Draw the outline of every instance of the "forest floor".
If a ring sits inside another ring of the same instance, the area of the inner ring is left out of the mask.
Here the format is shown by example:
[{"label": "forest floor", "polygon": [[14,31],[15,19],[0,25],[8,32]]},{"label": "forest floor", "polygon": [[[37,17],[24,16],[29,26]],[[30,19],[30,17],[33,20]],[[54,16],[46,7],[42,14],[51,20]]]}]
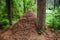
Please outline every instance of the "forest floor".
[{"label": "forest floor", "polygon": [[18,22],[13,25],[12,25],[10,29],[6,31],[2,30],[0,30],[0,40],[60,40],[60,33],[55,33],[54,31],[50,31],[52,30],[47,26],[49,25],[45,25],[45,32],[44,32],[40,35],[37,33],[36,28],[36,16],[32,13],[34,12],[31,11],[27,12],[27,14],[25,14],[20,18]]}]

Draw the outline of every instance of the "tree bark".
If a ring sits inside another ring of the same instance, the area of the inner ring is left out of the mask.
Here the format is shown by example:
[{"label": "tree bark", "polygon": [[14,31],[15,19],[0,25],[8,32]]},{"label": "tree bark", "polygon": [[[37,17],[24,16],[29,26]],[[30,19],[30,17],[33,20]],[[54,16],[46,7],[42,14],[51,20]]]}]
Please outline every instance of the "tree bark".
[{"label": "tree bark", "polygon": [[55,11],[56,1],[56,0],[54,0],[54,9]]},{"label": "tree bark", "polygon": [[12,25],[12,18],[11,7],[11,0],[6,0],[7,12],[8,14],[9,24]]},{"label": "tree bark", "polygon": [[43,27],[44,28],[45,23],[45,19],[46,7],[46,0],[37,0],[37,30],[40,35],[42,32]]},{"label": "tree bark", "polygon": [[27,0],[22,1],[24,2],[24,14],[26,12],[25,1]]}]

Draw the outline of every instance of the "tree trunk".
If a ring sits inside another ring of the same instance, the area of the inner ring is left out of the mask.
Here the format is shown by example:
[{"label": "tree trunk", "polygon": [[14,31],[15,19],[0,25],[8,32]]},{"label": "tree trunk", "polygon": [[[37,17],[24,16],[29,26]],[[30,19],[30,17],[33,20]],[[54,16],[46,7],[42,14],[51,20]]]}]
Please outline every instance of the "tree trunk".
[{"label": "tree trunk", "polygon": [[59,7],[60,5],[60,0],[59,1]]},{"label": "tree trunk", "polygon": [[25,1],[27,0],[22,1],[24,2],[24,14],[26,12]]},{"label": "tree trunk", "polygon": [[55,11],[56,1],[56,0],[54,0],[54,9]]},{"label": "tree trunk", "polygon": [[43,30],[45,22],[45,18],[46,6],[46,0],[37,0],[37,30],[40,35],[42,32],[42,28]]},{"label": "tree trunk", "polygon": [[7,12],[8,14],[9,24],[12,25],[12,18],[11,7],[11,0],[6,0]]}]

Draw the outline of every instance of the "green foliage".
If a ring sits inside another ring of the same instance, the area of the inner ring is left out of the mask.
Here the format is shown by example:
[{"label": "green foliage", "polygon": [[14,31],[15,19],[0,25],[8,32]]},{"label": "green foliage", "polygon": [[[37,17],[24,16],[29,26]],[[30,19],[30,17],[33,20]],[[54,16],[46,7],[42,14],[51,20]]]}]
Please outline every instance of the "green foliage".
[{"label": "green foliage", "polygon": [[25,1],[26,5],[25,4],[26,8],[26,11],[30,9],[31,9],[36,12],[37,10],[37,5],[34,3],[36,3],[35,0],[27,0]]},{"label": "green foliage", "polygon": [[51,28],[56,31],[59,31],[60,29],[60,7],[57,7],[57,10],[53,11],[54,10],[47,10],[46,13],[47,13],[46,16],[46,21],[50,28]]},{"label": "green foliage", "polygon": [[[21,17],[24,13],[24,0],[11,0],[11,7],[12,19],[13,24],[16,22],[19,17],[20,19],[20,15]],[[7,9],[6,4],[6,0],[0,0],[0,28],[4,29],[8,29],[9,27],[9,23],[7,10],[5,9]],[[31,9],[36,12],[37,6],[36,8],[35,0],[25,0],[25,4],[26,10],[27,12],[30,8]]]},{"label": "green foliage", "polygon": [[[9,28],[9,21],[6,19],[2,20],[4,19],[0,20],[0,28],[5,29]],[[8,25],[8,26],[7,27],[7,25]]]},{"label": "green foliage", "polygon": [[6,4],[5,0],[0,0],[0,28],[2,28],[3,30],[3,28],[7,29],[7,27],[6,27],[9,23],[8,19],[6,18],[8,18],[7,15],[6,8]]}]

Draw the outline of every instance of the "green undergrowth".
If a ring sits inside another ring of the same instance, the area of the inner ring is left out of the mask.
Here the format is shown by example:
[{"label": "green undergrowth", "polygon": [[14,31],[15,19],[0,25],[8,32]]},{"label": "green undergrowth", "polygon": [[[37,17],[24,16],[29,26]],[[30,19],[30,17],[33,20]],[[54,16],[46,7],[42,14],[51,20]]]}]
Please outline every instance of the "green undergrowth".
[{"label": "green undergrowth", "polygon": [[55,31],[60,32],[60,7],[57,7],[57,9],[53,11],[54,10],[46,10],[46,22],[51,29]]}]

